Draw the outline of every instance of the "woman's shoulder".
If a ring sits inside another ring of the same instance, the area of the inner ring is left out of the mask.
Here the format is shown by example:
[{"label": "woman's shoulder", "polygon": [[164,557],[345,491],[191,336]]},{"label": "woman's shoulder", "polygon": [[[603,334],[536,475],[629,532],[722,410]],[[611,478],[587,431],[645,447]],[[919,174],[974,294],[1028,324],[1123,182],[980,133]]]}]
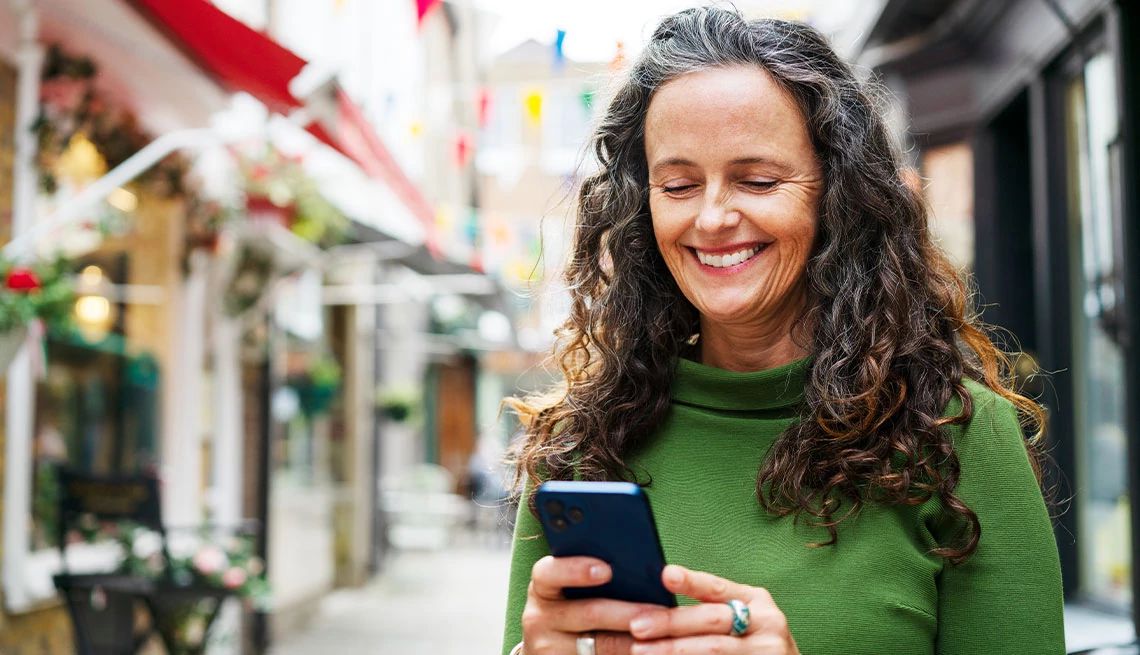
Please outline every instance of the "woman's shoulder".
[{"label": "woman's shoulder", "polygon": [[[961,381],[972,401],[973,416],[988,415],[1010,411],[1017,413],[1013,403],[982,382],[964,376]],[[957,394],[953,394],[943,412],[943,417],[955,416],[961,413],[962,403]]]},{"label": "woman's shoulder", "polygon": [[[1025,436],[1016,406],[1009,400],[983,383],[969,378],[963,378],[961,382],[971,397],[972,412],[968,422],[946,425],[961,465],[963,481],[974,480],[993,474],[1008,473],[1010,469],[1029,470],[1030,465]],[[962,401],[954,395],[943,413],[944,418],[961,415]]]}]

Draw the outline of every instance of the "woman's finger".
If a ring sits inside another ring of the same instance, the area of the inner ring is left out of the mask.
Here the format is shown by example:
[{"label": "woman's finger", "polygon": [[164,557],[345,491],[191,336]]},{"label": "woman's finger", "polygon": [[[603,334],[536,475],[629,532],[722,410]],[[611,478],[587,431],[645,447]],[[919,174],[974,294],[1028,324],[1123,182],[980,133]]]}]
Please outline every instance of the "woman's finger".
[{"label": "woman's finger", "polygon": [[[728,603],[713,602],[667,609],[655,607],[646,612],[636,615],[630,624],[629,632],[638,640],[650,640],[668,637],[678,637],[702,635],[730,635],[735,615]],[[776,607],[758,603],[750,608],[750,624],[747,634],[759,631],[782,633],[786,628],[786,620]]]},{"label": "woman's finger", "polygon": [[700,636],[666,639],[650,642],[635,641],[630,650],[631,655],[706,655],[713,652],[719,655],[786,655],[782,650],[758,648],[743,639],[729,636]]},{"label": "woman's finger", "polygon": [[616,600],[599,598],[563,601],[549,601],[544,605],[551,617],[549,627],[564,632],[581,633],[595,631],[610,631],[628,633],[630,622],[637,616],[652,610],[656,606]]},{"label": "woman's finger", "polygon": [[633,642],[632,636],[625,632],[598,632],[595,636],[595,649],[596,655],[629,655]]},{"label": "woman's finger", "polygon": [[703,602],[725,602],[732,599],[748,602],[756,596],[757,589],[728,580],[705,572],[695,571],[676,565],[667,565],[662,574],[662,580],[667,589],[676,594],[682,594]]},{"label": "woman's finger", "polygon": [[704,603],[693,606],[685,606],[668,609],[655,609],[635,616],[628,627],[630,632],[637,640],[651,640],[666,637],[678,637],[682,636],[728,634],[731,629],[733,614],[731,608],[726,604]]},{"label": "woman's finger", "polygon": [[588,587],[600,585],[608,581],[611,575],[611,569],[603,560],[587,557],[560,557],[546,556],[536,562],[532,569],[531,582],[531,590],[540,597],[551,600],[563,598],[562,589],[566,587]]}]

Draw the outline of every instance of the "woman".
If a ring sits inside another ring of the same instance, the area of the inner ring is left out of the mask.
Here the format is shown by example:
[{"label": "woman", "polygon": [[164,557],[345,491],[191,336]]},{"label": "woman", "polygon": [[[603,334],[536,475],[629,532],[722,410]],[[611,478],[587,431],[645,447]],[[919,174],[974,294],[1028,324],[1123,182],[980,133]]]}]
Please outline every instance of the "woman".
[{"label": "woman", "polygon": [[[734,11],[700,7],[664,19],[610,104],[594,137],[601,170],[582,184],[576,239],[567,274],[573,303],[556,352],[566,383],[552,395],[513,402],[527,426],[516,464],[528,480],[516,527],[504,650],[536,655],[572,653],[623,654],[1040,654],[1064,652],[1059,560],[1039,482],[1036,447],[1043,423],[1042,409],[1010,388],[1007,361],[969,313],[966,287],[930,239],[923,201],[901,178],[898,159],[869,91],[810,26],[774,20],[747,21]],[[603,561],[550,557],[533,510],[534,481],[571,478],[632,480],[646,486],[668,562],[662,582],[683,601],[675,610],[608,600],[564,600],[562,588],[597,585],[611,575]],[[1035,432],[1027,444],[1021,423]]]}]

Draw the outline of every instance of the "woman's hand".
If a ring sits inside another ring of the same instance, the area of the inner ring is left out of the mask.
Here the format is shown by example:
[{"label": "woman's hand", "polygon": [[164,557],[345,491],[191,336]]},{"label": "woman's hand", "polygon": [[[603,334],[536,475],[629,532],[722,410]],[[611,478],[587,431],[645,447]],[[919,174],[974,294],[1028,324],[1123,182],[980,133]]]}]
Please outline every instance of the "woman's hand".
[{"label": "woman's hand", "polygon": [[[631,649],[632,655],[706,655],[713,653],[720,655],[800,655],[784,615],[764,588],[743,585],[703,572],[692,571],[672,564],[665,568],[662,576],[665,586],[673,593],[686,595],[702,602],[698,605],[673,608],[657,607],[634,618],[630,625],[630,631],[636,640]],[[738,637],[731,634],[733,611],[725,602],[732,599],[743,601],[750,609],[750,626],[744,635]]]},{"label": "woman's hand", "polygon": [[611,575],[610,567],[603,561],[587,557],[556,557],[548,556],[539,560],[533,567],[526,603],[521,618],[525,655],[572,655],[576,653],[576,640],[582,633],[596,632],[596,655],[629,655],[632,638],[628,632],[631,619],[658,606],[605,599],[566,600],[561,592],[564,587],[591,587],[607,582]]}]

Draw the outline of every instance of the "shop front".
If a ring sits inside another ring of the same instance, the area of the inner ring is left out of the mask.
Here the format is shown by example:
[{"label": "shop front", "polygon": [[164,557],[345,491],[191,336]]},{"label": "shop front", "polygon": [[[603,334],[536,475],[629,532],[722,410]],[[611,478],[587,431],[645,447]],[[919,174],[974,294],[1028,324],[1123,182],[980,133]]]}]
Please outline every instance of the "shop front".
[{"label": "shop front", "polygon": [[[1140,359],[1136,352],[1140,276],[1136,264],[1138,214],[1135,184],[1137,143],[1137,9],[1134,3],[1101,1],[980,3],[963,0],[937,3],[936,15],[919,13],[912,3],[888,2],[863,51],[861,62],[874,68],[890,86],[909,121],[909,142],[920,157],[950,141],[966,146],[973,164],[956,187],[972,199],[973,261],[983,319],[1013,333],[1005,348],[1022,353],[1020,377],[1050,412],[1046,444],[1052,461],[1045,486],[1052,497],[1067,600],[1074,613],[1086,609],[1122,618],[1121,641],[1133,638],[1137,607],[1133,599],[1138,584],[1136,531],[1140,436]],[[919,171],[933,184],[946,184],[933,170]]]}]

